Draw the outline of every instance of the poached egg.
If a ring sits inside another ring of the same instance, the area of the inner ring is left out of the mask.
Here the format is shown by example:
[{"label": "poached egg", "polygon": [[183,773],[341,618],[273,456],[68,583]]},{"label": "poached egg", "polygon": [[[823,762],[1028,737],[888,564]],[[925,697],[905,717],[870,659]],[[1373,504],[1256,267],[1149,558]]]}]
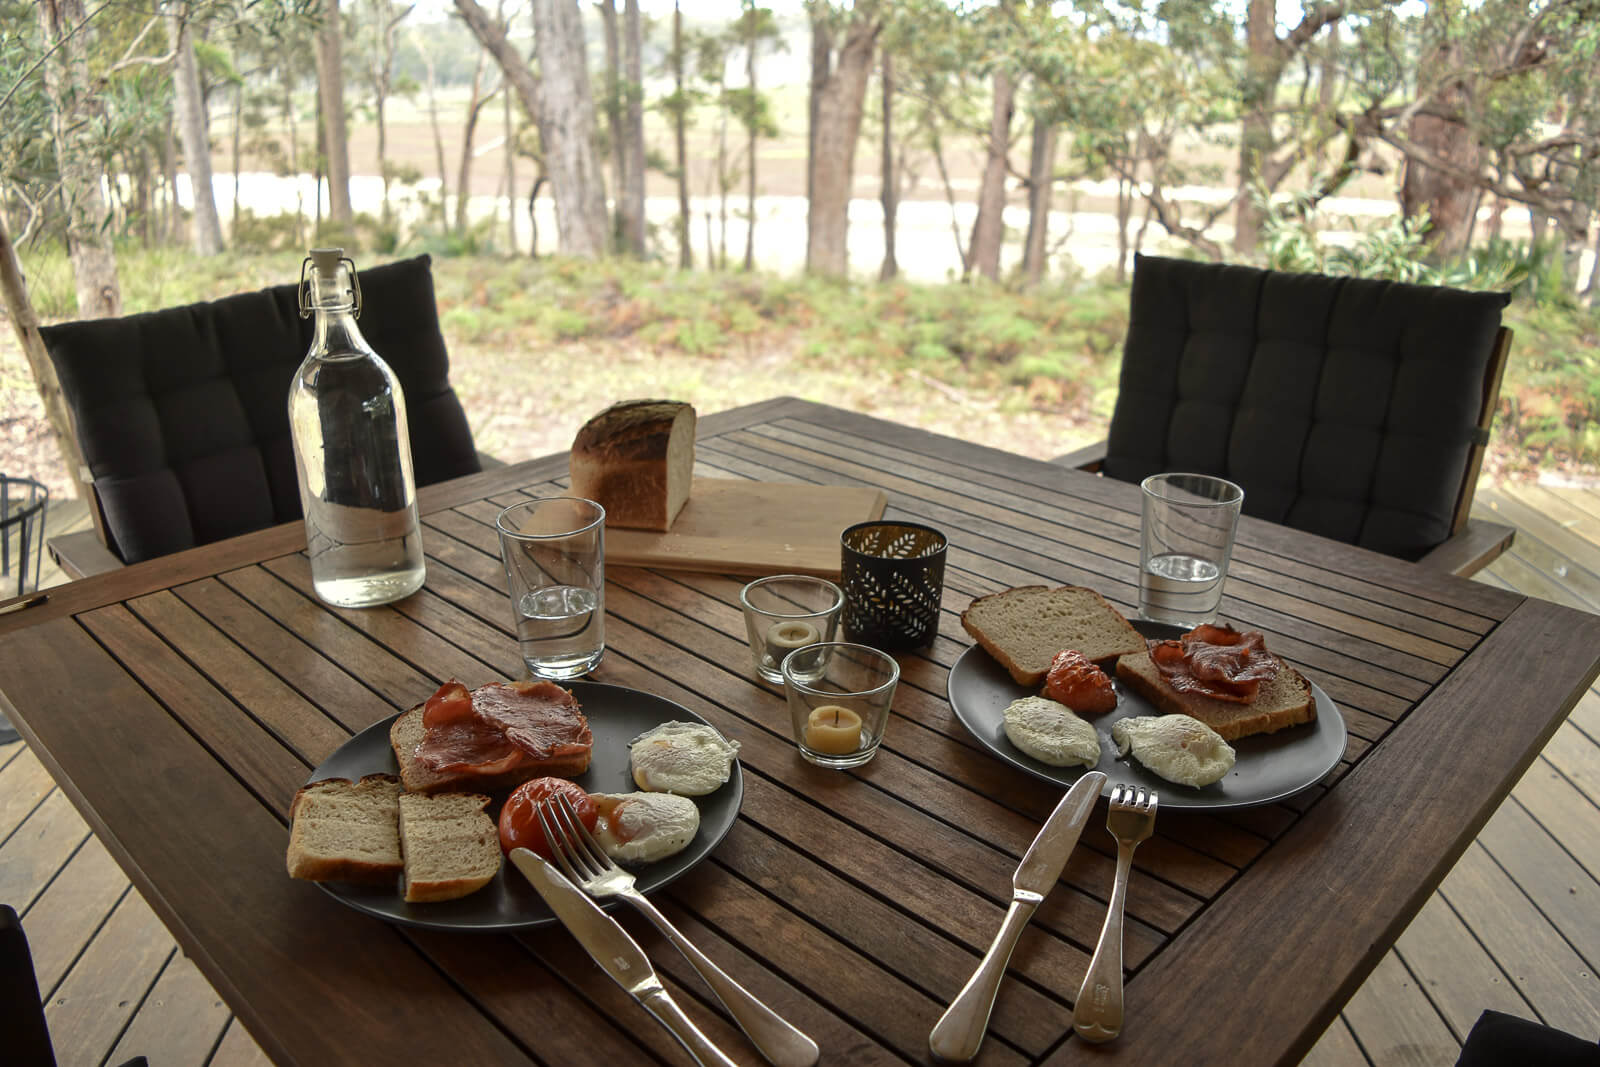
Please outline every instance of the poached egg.
[{"label": "poached egg", "polygon": [[739,749],[738,743],[726,739],[715,730],[704,724],[672,721],[662,724],[636,737],[630,744],[630,764],[633,781],[641,790],[687,796],[699,796],[711,793],[729,780],[733,761]]},{"label": "poached egg", "polygon": [[665,793],[635,792],[623,794],[593,793],[591,797],[599,814],[594,835],[608,856],[622,864],[643,864],[666,858],[683,850],[696,835],[700,821],[699,809],[694,802],[686,797]]}]

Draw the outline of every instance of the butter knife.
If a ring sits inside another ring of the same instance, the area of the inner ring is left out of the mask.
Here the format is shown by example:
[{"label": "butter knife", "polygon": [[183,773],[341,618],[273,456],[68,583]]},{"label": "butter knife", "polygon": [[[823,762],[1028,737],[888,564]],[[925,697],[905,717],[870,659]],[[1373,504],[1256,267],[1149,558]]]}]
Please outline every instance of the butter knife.
[{"label": "butter knife", "polygon": [[695,1061],[705,1067],[737,1067],[681,1010],[665,989],[643,951],[614,919],[601,910],[591,898],[541,857],[525,848],[513,849],[509,857],[594,961],[677,1039]]},{"label": "butter knife", "polygon": [[1075,783],[1048,818],[1023,857],[1013,877],[1013,900],[994,940],[977,969],[930,1032],[930,1051],[941,1060],[965,1062],[975,1057],[982,1043],[1000,982],[1020,933],[1048,892],[1055,885],[1107,780],[1104,772],[1090,771]]}]

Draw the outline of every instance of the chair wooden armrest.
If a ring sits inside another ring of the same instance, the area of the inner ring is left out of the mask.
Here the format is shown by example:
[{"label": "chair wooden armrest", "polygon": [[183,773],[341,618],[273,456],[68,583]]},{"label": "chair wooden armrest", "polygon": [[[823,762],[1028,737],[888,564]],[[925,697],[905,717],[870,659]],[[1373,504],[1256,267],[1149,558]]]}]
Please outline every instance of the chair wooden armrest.
[{"label": "chair wooden armrest", "polygon": [[1423,556],[1418,562],[1423,566],[1448,572],[1460,577],[1470,577],[1497,558],[1511,546],[1516,532],[1515,527],[1478,519],[1468,519],[1464,526],[1444,542]]},{"label": "chair wooden armrest", "polygon": [[1095,472],[1100,471],[1107,453],[1107,440],[1103,440],[1066,454],[1052,458],[1050,463]]},{"label": "chair wooden armrest", "polygon": [[124,562],[103,544],[94,530],[82,530],[50,538],[45,544],[52,558],[62,570],[74,579],[87,577],[119,569],[125,566]]}]

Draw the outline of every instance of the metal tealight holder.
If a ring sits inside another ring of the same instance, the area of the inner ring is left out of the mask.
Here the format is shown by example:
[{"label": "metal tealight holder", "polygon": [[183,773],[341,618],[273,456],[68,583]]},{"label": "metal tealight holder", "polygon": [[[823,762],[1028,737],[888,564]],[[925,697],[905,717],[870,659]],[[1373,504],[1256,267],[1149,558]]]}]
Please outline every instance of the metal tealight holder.
[{"label": "metal tealight holder", "polygon": [[846,640],[890,651],[919,649],[930,645],[937,636],[947,545],[946,535],[931,527],[909,522],[871,521],[850,526],[841,535],[841,584],[844,592],[843,627]]}]

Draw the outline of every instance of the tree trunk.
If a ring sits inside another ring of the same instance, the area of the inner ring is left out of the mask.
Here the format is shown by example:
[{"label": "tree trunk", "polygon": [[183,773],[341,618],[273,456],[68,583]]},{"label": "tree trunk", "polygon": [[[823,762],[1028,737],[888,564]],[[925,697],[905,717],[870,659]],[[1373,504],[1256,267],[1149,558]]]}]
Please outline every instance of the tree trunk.
[{"label": "tree trunk", "polygon": [[31,369],[34,381],[66,466],[81,499],[90,499],[85,476],[85,465],[73,432],[70,416],[54,369],[39,332],[38,318],[28,294],[25,277],[9,232],[4,214],[0,211],[0,290],[6,311]]},{"label": "tree trunk", "polygon": [[642,25],[638,0],[625,0],[623,35],[624,71],[623,179],[618,193],[621,206],[622,239],[625,250],[642,258],[646,251],[645,182],[645,155],[643,113]]},{"label": "tree trunk", "polygon": [[353,218],[349,189],[350,173],[344,103],[339,0],[322,0],[321,9],[322,21],[315,39],[317,78],[322,102],[324,143],[329,187],[329,213],[331,220],[337,223],[349,223]]},{"label": "tree trunk", "polygon": [[808,193],[807,270],[817,274],[845,277],[848,269],[848,215],[855,153],[864,107],[865,92],[882,23],[874,10],[857,8],[833,68],[826,35],[822,37],[820,70],[817,42],[821,20],[813,19],[813,61]]},{"label": "tree trunk", "polygon": [[418,48],[422,55],[427,78],[427,110],[433,141],[440,186],[438,206],[439,221],[441,228],[448,226],[448,195],[449,184],[444,144],[439,117],[436,70],[432,57],[425,50]]},{"label": "tree trunk", "polygon": [[679,239],[679,269],[690,269],[692,265],[691,218],[689,198],[689,179],[686,140],[687,117],[685,113],[684,56],[682,34],[682,16],[679,1],[674,2],[672,61],[676,105],[673,116],[679,207],[678,231]]},{"label": "tree trunk", "polygon": [[215,201],[210,149],[206,126],[206,117],[190,26],[183,18],[173,17],[168,21],[175,43],[175,60],[172,71],[176,123],[191,184],[194,203],[194,213],[191,234],[194,250],[200,257],[221,254],[223,242]]},{"label": "tree trunk", "polygon": [[1029,205],[1029,227],[1024,247],[1023,262],[1024,276],[1030,284],[1037,284],[1046,272],[1048,224],[1053,192],[1054,160],[1056,148],[1056,127],[1049,121],[1035,116],[1030,157],[1028,201]]},{"label": "tree trunk", "polygon": [[1238,168],[1238,200],[1235,212],[1235,251],[1246,256],[1253,254],[1258,244],[1264,215],[1256,200],[1256,187],[1263,164],[1273,145],[1270,113],[1278,79],[1276,17],[1275,0],[1248,0],[1246,35],[1248,52]]},{"label": "tree trunk", "polygon": [[[1414,219],[1426,212],[1430,220],[1428,243],[1430,258],[1439,263],[1464,253],[1469,240],[1479,192],[1477,184],[1429,167],[1407,157],[1399,196],[1404,217]],[[1467,171],[1477,173],[1481,159],[1481,147],[1470,130],[1462,123],[1419,111],[1411,120],[1410,141]],[[1421,66],[1425,70],[1457,70],[1465,60],[1461,43],[1448,38],[1453,3],[1430,3],[1425,18],[1434,38],[1434,45],[1425,53]],[[1468,113],[1473,109],[1472,88],[1463,78],[1437,88],[1432,98],[1447,112]]]},{"label": "tree trunk", "polygon": [[68,252],[73,266],[79,315],[88,318],[120,315],[121,301],[113,245],[107,228],[108,206],[101,188],[101,174],[92,142],[92,126],[86,113],[99,105],[90,94],[85,35],[76,30],[87,17],[82,0],[38,0],[38,10],[45,41],[57,49],[48,55],[44,68],[45,85],[51,101],[52,130],[63,199],[66,203]]},{"label": "tree trunk", "polygon": [[[516,256],[518,244],[516,218],[517,214],[516,207],[518,200],[515,161],[516,134],[511,93],[507,91],[502,94],[502,105],[505,175],[507,195],[507,234],[509,255]],[[500,21],[505,24],[503,5],[500,12]]]},{"label": "tree trunk", "polygon": [[471,93],[463,125],[463,137],[457,169],[457,196],[454,223],[455,234],[465,236],[468,226],[468,212],[470,196],[470,179],[476,128],[483,108],[492,95],[484,96],[481,91],[484,66],[484,52],[480,50],[477,55],[471,87]]},{"label": "tree trunk", "polygon": [[890,280],[898,275],[895,241],[898,200],[897,176],[895,171],[892,132],[893,98],[895,87],[892,55],[886,50],[881,58],[881,100],[882,122],[881,157],[881,189],[880,198],[882,204],[885,252],[879,275],[880,280]]},{"label": "tree trunk", "polygon": [[183,222],[178,198],[177,181],[177,150],[174,130],[169,124],[165,131],[162,156],[164,191],[164,198],[166,202],[165,225],[166,240],[171,243],[181,243],[183,236]]},{"label": "tree trunk", "polygon": [[[536,46],[541,74],[539,124],[556,207],[560,250],[567,255],[592,258],[605,255],[607,230],[603,178],[594,149],[595,114],[590,90],[582,23],[575,0],[534,0]],[[457,0],[459,7],[473,0]]]},{"label": "tree trunk", "polygon": [[1011,122],[1013,111],[1015,85],[1010,73],[1002,69],[995,72],[990,129],[986,161],[979,194],[978,207],[971,238],[968,260],[971,269],[976,270],[991,280],[998,280],[1000,255],[1004,234],[1005,186]]},{"label": "tree trunk", "polygon": [[623,193],[626,183],[626,167],[624,143],[621,74],[621,44],[615,0],[602,0],[596,5],[600,12],[604,44],[604,97],[603,106],[607,128],[616,201],[613,207],[615,233],[619,238],[623,230]]},{"label": "tree trunk", "polygon": [[241,78],[234,86],[231,143],[233,186],[232,209],[230,227],[233,238],[237,240],[239,229],[241,206],[241,160],[244,84]]},{"label": "tree trunk", "polygon": [[[750,36],[746,43],[747,81],[749,95],[750,121],[748,125],[747,162],[747,234],[743,268],[747,273],[754,270],[754,233],[756,225],[757,147],[759,132],[757,118],[757,53],[759,39],[752,24]],[[754,13],[750,12],[745,18],[750,19]]]}]

